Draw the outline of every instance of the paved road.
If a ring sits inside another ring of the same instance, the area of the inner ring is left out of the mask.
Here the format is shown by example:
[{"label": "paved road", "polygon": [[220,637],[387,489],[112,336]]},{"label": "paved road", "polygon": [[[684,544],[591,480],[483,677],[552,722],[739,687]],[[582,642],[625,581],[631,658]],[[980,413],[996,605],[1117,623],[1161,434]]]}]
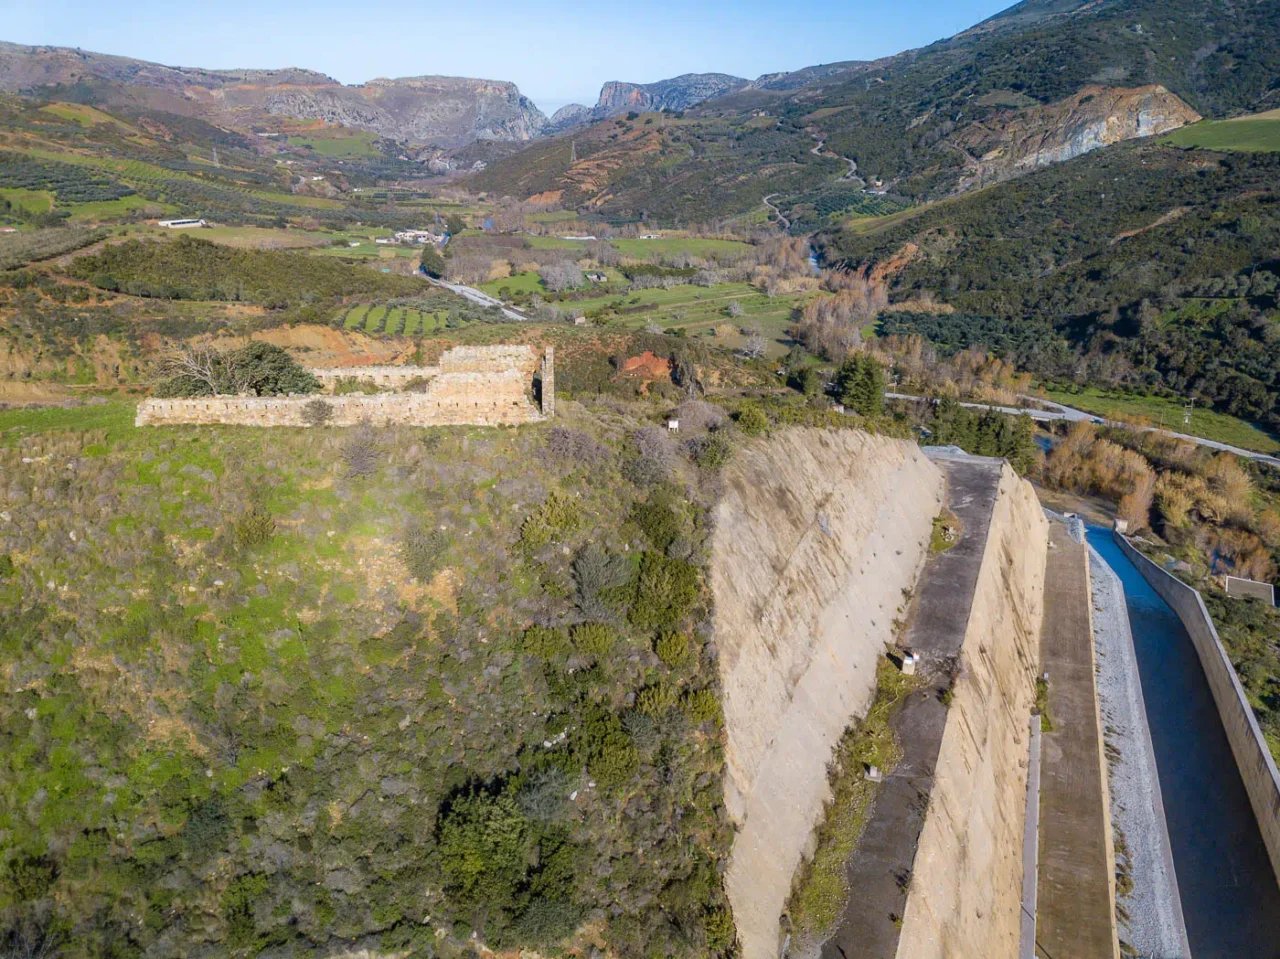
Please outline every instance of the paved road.
[{"label": "paved road", "polygon": [[508,307],[501,301],[477,289],[467,286],[451,283],[428,276],[426,278],[430,284],[449,290],[470,301],[486,307],[499,307],[507,318],[520,322],[528,321],[528,317]]},{"label": "paved road", "polygon": [[[1280,458],[1183,433],[1111,420],[1087,412],[1035,397],[1022,397],[1028,401],[1041,404],[1049,409],[1023,408],[961,401],[960,406],[968,408],[993,410],[1012,415],[1027,415],[1036,421],[1047,422],[1057,421],[1076,422],[1084,421],[1142,432],[1157,432],[1167,436],[1183,440],[1208,448],[1231,453],[1238,456],[1280,468]],[[931,398],[886,391],[885,398],[923,402]]]}]

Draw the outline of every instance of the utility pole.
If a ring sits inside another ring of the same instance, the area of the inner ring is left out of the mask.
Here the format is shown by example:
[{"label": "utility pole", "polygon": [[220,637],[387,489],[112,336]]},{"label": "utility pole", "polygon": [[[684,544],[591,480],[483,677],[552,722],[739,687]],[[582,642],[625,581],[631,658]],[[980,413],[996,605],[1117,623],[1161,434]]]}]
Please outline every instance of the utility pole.
[{"label": "utility pole", "polygon": [[571,149],[570,164],[571,166],[576,163],[576,140],[571,140]]},{"label": "utility pole", "polygon": [[1194,404],[1194,399],[1193,399],[1184,406],[1184,425],[1190,425]]}]

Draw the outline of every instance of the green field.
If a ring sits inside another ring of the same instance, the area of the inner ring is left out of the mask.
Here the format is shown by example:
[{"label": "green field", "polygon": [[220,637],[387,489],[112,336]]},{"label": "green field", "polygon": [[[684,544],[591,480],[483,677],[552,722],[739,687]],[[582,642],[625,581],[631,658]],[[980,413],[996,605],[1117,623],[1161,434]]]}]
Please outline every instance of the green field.
[{"label": "green field", "polygon": [[332,157],[377,156],[379,152],[375,145],[378,138],[376,134],[364,132],[354,132],[349,135],[338,137],[308,136],[291,136],[287,138],[290,145],[306,148],[317,156]]},{"label": "green field", "polygon": [[1181,128],[1168,136],[1165,142],[1181,147],[1248,152],[1280,152],[1280,110],[1255,116],[1218,121],[1208,121]]},{"label": "green field", "polygon": [[31,190],[12,188],[0,188],[0,196],[7,200],[12,204],[23,208],[33,213],[47,213],[53,208],[54,198],[52,193],[42,190]]},{"label": "green field", "polygon": [[405,307],[361,304],[350,308],[342,318],[342,327],[349,331],[357,330],[374,335],[396,335],[411,336],[431,333],[445,326],[447,315],[443,313],[427,313],[415,308]]},{"label": "green field", "polygon": [[501,289],[506,288],[513,293],[545,293],[546,291],[539,274],[532,272],[514,274],[509,277],[480,284],[478,288],[496,297]]},{"label": "green field", "polygon": [[1152,425],[1262,453],[1280,452],[1280,441],[1249,422],[1198,406],[1193,411],[1190,424],[1184,424],[1183,402],[1177,400],[1151,396],[1137,396],[1109,393],[1090,387],[1079,393],[1048,389],[1045,394],[1051,400],[1105,417],[1138,417]]},{"label": "green field", "polygon": [[613,240],[613,244],[623,255],[639,259],[646,259],[662,254],[689,253],[696,256],[750,251],[751,245],[739,241],[685,237],[662,237],[655,240],[627,239]]}]

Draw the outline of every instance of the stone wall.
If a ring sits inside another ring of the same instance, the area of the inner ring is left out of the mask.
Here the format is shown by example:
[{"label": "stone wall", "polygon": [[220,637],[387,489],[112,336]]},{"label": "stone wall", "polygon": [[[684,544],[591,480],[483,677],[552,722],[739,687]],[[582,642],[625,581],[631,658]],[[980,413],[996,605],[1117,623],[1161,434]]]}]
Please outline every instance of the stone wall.
[{"label": "stone wall", "polygon": [[[446,352],[435,367],[355,367],[312,371],[329,390],[339,377],[352,377],[392,390],[416,379],[426,380],[422,392],[279,397],[221,396],[184,399],[148,399],[139,404],[134,425],[217,424],[259,426],[305,426],[304,407],[317,400],[330,406],[329,426],[352,426],[366,420],[376,425],[513,425],[541,420],[554,413],[554,357],[551,348],[542,353],[529,346],[492,346],[488,347],[456,347]],[[533,373],[541,368],[543,380],[543,409],[533,400]]]},{"label": "stone wall", "polygon": [[896,957],[900,959],[1016,959],[1019,953],[1023,834],[1026,799],[1028,718],[1034,702],[1043,606],[1048,527],[1032,487],[1004,464],[960,656],[960,662],[911,877]]},{"label": "stone wall", "polygon": [[1280,878],[1280,774],[1236,673],[1222,645],[1199,592],[1161,568],[1134,548],[1126,536],[1115,534],[1118,545],[1152,587],[1178,616],[1191,638],[1209,685],[1262,835],[1275,874]]},{"label": "stone wall", "polygon": [[744,446],[724,473],[725,492],[716,510],[711,581],[715,599],[714,630],[725,715],[726,749],[725,803],[737,831],[726,880],[744,959],[777,959],[781,943],[780,918],[795,872],[830,793],[827,768],[837,741],[853,719],[863,716],[874,693],[877,662],[894,633],[894,621],[918,575],[943,495],[943,477],[914,444],[845,430],[790,429]]},{"label": "stone wall", "polygon": [[320,383],[323,391],[332,393],[338,380],[354,380],[372,385],[381,389],[398,390],[403,388],[412,381],[431,379],[441,374],[441,367],[407,366],[360,366],[344,368],[313,368],[309,370]]}]

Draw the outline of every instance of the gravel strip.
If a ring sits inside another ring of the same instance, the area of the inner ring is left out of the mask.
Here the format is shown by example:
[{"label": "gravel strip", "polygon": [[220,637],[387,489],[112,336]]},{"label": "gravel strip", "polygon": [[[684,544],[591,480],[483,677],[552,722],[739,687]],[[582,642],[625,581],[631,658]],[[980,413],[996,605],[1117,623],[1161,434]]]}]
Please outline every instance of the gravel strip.
[{"label": "gravel strip", "polygon": [[1098,688],[1109,768],[1111,815],[1117,843],[1117,869],[1132,880],[1132,892],[1118,895],[1117,908],[1120,936],[1139,956],[1161,959],[1187,959],[1190,955],[1136,659],[1122,582],[1095,549],[1091,549],[1091,580],[1093,595],[1094,635],[1098,664]]}]

